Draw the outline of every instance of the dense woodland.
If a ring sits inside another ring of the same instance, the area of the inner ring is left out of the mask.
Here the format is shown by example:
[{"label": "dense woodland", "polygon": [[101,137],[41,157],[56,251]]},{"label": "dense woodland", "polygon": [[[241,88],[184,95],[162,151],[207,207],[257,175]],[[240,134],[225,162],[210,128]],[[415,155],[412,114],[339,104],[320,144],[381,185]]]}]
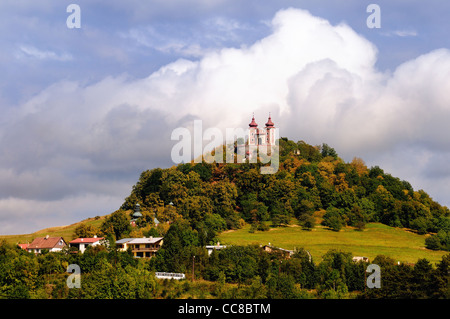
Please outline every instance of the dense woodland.
[{"label": "dense woodland", "polygon": [[[398,264],[392,259],[381,255],[370,261],[381,267],[382,285],[381,289],[368,289],[365,284],[367,262],[353,262],[351,252],[330,250],[319,262],[313,261],[304,249],[300,249],[288,260],[281,252],[269,253],[257,246],[231,246],[208,255],[204,245],[216,243],[218,233],[230,229],[237,229],[248,223],[252,225],[251,231],[262,231],[294,222],[307,229],[312,229],[318,220],[332,232],[348,225],[362,230],[368,222],[380,222],[391,226],[409,228],[421,234],[429,233],[426,244],[429,249],[450,250],[450,211],[433,200],[423,190],[415,191],[408,182],[395,178],[378,167],[368,168],[361,159],[356,158],[346,164],[331,147],[325,144],[319,147],[282,138],[279,142],[280,152],[280,168],[276,174],[259,174],[259,164],[183,164],[167,169],[158,168],[144,171],[120,209],[108,216],[99,229],[82,224],[75,230],[75,237],[89,237],[95,234],[107,237],[111,245],[91,247],[83,254],[75,251],[49,252],[37,256],[5,243],[0,243],[0,297],[9,298],[258,298],[450,298],[449,272],[450,254],[445,255],[439,263],[433,265],[425,259],[420,259],[414,265]],[[163,246],[153,259],[134,259],[130,251],[118,252],[114,242],[123,237],[164,236]],[[66,270],[69,263],[81,266],[81,288],[68,288],[65,281],[69,275]],[[159,280],[154,277],[154,271],[185,272],[188,279],[181,281]],[[130,226],[130,219],[136,203],[140,203],[142,215],[135,228]],[[161,223],[154,225],[154,217]]]}]

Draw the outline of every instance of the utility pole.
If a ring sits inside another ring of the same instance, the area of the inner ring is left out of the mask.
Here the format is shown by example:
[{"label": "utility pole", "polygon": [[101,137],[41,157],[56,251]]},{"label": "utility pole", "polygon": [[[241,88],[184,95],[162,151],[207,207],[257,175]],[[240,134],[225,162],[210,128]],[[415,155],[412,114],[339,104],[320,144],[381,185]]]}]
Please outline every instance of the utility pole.
[{"label": "utility pole", "polygon": [[192,271],[192,281],[195,281],[195,274],[194,267],[195,255],[193,256]]}]

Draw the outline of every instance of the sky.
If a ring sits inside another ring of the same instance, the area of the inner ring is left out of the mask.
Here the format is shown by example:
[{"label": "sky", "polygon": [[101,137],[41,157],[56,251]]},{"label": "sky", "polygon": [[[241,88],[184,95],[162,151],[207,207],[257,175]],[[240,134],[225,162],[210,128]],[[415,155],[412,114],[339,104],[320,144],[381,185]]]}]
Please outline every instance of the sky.
[{"label": "sky", "polygon": [[[450,206],[450,126],[447,122],[450,118],[450,3],[434,0],[427,1],[295,0],[268,1],[208,0],[151,0],[147,1],[95,0],[1,0],[0,6],[0,145],[0,234],[30,233],[46,227],[66,225],[91,217],[108,214],[118,209],[144,170],[172,166],[171,151],[176,142],[171,139],[171,133],[178,127],[191,127],[194,120],[202,120],[203,128],[246,128],[254,112],[257,124],[265,124],[269,111],[281,136],[315,145],[326,143],[333,147],[344,161],[349,162],[356,156],[362,158],[369,167],[377,165],[394,176],[409,181],[416,190],[423,189],[434,199],[444,205]],[[69,28],[66,22],[73,12],[66,9],[72,3],[80,7],[80,28]],[[366,9],[372,3],[379,6],[379,28],[369,28],[367,21],[374,12]]]}]

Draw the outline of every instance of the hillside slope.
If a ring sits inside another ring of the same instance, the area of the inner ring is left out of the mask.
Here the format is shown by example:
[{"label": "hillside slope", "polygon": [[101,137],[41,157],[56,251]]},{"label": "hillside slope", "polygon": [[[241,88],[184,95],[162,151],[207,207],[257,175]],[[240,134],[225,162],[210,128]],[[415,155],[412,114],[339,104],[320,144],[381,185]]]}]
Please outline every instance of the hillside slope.
[{"label": "hillside slope", "polygon": [[[261,174],[259,169],[263,164],[236,163],[231,164],[186,163],[166,169],[157,168],[144,171],[117,213],[130,217],[136,203],[140,204],[142,216],[136,229],[124,228],[123,232],[113,231],[116,239],[131,235],[144,235],[156,232],[153,223],[154,217],[164,224],[178,220],[186,220],[199,235],[199,244],[204,245],[217,242],[219,234],[228,230],[245,231],[244,225],[250,225],[248,230],[252,232],[266,231],[271,227],[285,226],[294,224],[313,231],[300,234],[305,238],[312,234],[319,234],[324,238],[314,237],[310,239],[318,242],[329,239],[324,245],[333,245],[333,237],[348,233],[346,229],[357,229],[352,236],[360,236],[372,241],[377,238],[368,239],[373,222],[393,228],[404,228],[416,232],[422,242],[412,246],[423,250],[426,245],[425,236],[434,238],[434,250],[450,250],[450,210],[436,202],[423,190],[414,190],[410,184],[385,172],[378,166],[368,168],[362,159],[355,158],[349,163],[344,162],[333,148],[327,145],[313,146],[302,141],[294,142],[282,137],[279,141],[280,166],[276,174]],[[68,226],[53,228],[26,235],[1,237],[11,242],[27,242],[38,236],[61,236],[71,241],[76,224]],[[111,230],[101,226],[105,217],[83,221],[91,224],[99,230],[99,235]],[[395,240],[406,243],[398,247],[409,247],[410,238],[399,237]],[[263,236],[277,233],[273,231],[262,232]],[[157,231],[161,235],[167,231],[166,227]],[[378,246],[384,246],[380,238]]]},{"label": "hillside slope", "polygon": [[47,234],[51,237],[63,237],[66,242],[72,241],[76,227],[82,224],[92,225],[94,227],[99,228],[101,224],[108,215],[93,218],[89,218],[79,222],[70,225],[62,226],[58,226],[47,228],[28,234],[6,235],[0,235],[0,240],[4,240],[11,244],[24,243],[28,243],[32,242],[34,238],[41,237],[45,237]]}]

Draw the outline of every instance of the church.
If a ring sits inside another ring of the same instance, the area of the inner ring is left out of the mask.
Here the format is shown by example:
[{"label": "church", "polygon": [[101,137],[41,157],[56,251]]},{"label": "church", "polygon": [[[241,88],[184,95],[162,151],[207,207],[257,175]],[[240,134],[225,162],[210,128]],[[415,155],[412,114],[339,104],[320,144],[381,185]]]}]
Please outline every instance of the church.
[{"label": "church", "polygon": [[264,154],[271,154],[272,151],[271,148],[276,145],[275,125],[273,122],[269,113],[268,121],[265,123],[265,127],[261,128],[258,128],[258,124],[256,123],[254,115],[253,116],[250,124],[249,124],[247,141],[246,145],[242,145],[237,147],[245,147],[245,157],[242,162],[249,160],[251,161],[256,160],[258,150],[262,152],[264,147],[265,149]]},{"label": "church", "polygon": [[253,115],[251,123],[249,124],[249,128],[248,145],[253,146],[270,146],[275,145],[275,126],[271,118],[270,113],[267,123],[265,124],[265,128],[258,128],[258,124],[257,124]]}]

